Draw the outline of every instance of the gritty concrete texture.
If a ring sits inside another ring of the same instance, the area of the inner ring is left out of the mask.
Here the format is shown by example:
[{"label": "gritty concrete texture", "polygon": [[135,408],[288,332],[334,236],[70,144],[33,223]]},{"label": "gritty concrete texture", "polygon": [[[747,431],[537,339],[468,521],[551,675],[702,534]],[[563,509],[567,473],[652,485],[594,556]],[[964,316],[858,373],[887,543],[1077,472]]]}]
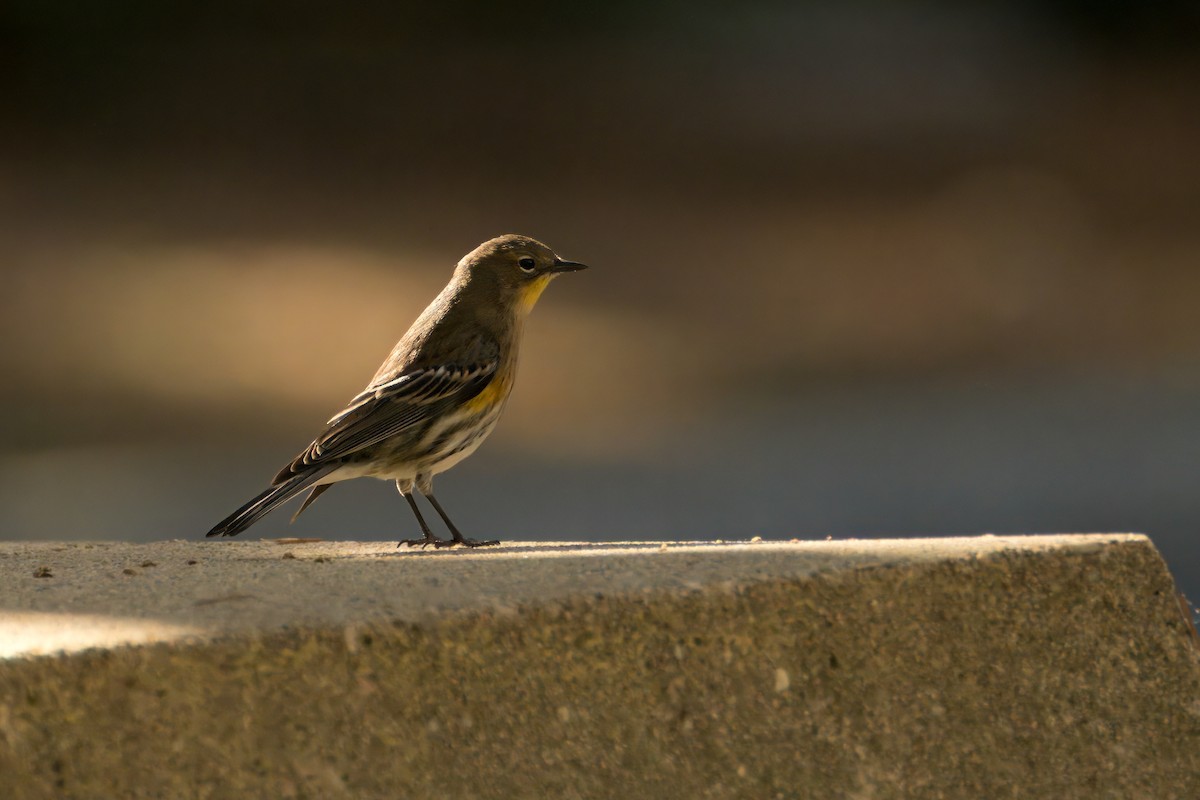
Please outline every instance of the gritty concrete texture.
[{"label": "gritty concrete texture", "polygon": [[1200,661],[1194,634],[1165,565],[1148,539],[1133,534],[884,541],[647,545],[518,544],[484,551],[410,552],[382,543],[173,541],[154,544],[0,544],[0,771],[6,798],[592,798],[1200,798]]}]

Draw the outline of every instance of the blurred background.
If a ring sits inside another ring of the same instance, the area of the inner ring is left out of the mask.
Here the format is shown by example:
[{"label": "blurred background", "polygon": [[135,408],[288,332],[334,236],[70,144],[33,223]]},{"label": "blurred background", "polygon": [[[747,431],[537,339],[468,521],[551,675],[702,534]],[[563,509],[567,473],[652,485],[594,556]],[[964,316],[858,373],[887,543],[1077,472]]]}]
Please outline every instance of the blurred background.
[{"label": "blurred background", "polygon": [[[607,2],[294,3],[7,0],[0,20],[0,538],[131,539],[197,537],[261,488],[364,383],[466,251],[501,232],[524,232],[595,268],[555,282],[530,320],[521,375],[503,424],[477,455],[438,480],[439,496],[468,535],[520,539],[824,538],[1066,531],[1141,531],[1152,535],[1191,598],[1200,597],[1200,324],[1200,10],[1192,1],[872,2]],[[392,539],[417,535],[411,516],[388,483],[344,483],[289,527],[290,507],[267,518],[246,535]]]}]

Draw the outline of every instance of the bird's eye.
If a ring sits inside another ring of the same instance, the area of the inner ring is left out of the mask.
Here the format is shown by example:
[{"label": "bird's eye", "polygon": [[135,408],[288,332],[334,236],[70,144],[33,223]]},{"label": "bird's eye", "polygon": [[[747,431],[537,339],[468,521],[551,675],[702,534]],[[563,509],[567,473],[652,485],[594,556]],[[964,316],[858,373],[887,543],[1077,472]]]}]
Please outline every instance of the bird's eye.
[{"label": "bird's eye", "polygon": [[518,264],[521,269],[526,272],[532,272],[536,267],[536,263],[534,259],[530,257],[524,257],[518,260]]}]

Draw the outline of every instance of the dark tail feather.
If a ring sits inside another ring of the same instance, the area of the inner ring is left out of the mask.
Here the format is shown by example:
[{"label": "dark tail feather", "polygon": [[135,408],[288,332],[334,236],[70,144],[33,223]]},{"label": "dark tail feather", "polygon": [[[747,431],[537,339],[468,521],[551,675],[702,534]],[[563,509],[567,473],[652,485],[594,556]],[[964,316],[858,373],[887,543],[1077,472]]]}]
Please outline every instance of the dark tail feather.
[{"label": "dark tail feather", "polygon": [[330,488],[333,484],[320,484],[313,487],[308,495],[293,516],[291,522],[295,522],[304,510],[320,496],[325,491]]},{"label": "dark tail feather", "polygon": [[335,466],[331,465],[293,476],[284,481],[265,490],[218,524],[206,534],[207,537],[220,536],[234,536],[242,532],[275,508],[310,486],[333,470]]}]

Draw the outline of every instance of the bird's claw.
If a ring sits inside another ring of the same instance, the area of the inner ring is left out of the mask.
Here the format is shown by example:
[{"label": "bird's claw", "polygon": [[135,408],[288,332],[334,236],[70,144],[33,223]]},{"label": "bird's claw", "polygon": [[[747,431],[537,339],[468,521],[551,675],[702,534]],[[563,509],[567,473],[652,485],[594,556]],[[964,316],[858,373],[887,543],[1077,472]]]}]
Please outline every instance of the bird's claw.
[{"label": "bird's claw", "polygon": [[434,545],[436,548],[451,547],[459,545],[469,548],[496,546],[500,544],[499,540],[476,540],[463,538],[458,540],[437,540]]},{"label": "bird's claw", "polygon": [[[495,547],[499,545],[500,540],[496,539],[481,540],[477,539],[461,539],[456,542],[450,542],[450,545],[461,545],[464,547]],[[438,547],[445,547],[445,545],[438,545]]]},{"label": "bird's claw", "polygon": [[430,545],[434,545],[436,547],[440,547],[454,544],[453,540],[441,540],[434,537],[427,537],[422,539],[414,539],[402,540],[398,542],[397,547],[404,545],[410,547],[420,547],[423,549]]},{"label": "bird's claw", "polygon": [[477,540],[465,538],[455,539],[440,539],[431,536],[427,538],[402,540],[398,542],[397,547],[404,546],[425,548],[431,545],[438,549],[455,547],[460,545],[467,548],[496,546],[500,544],[499,540]]}]

